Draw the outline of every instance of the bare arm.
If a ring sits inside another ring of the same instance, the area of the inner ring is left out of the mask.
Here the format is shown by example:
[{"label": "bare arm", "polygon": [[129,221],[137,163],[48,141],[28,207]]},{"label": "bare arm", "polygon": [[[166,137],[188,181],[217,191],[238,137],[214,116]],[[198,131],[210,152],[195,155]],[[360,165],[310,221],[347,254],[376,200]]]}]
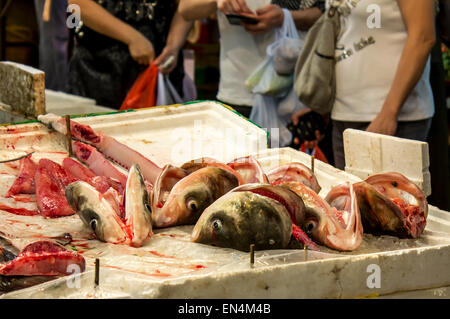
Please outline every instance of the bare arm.
[{"label": "bare arm", "polygon": [[397,117],[404,103],[418,82],[422,75],[430,52],[435,42],[435,36],[434,15],[435,9],[433,0],[397,0],[408,30],[408,38],[404,47],[396,72],[393,83],[380,112],[368,128],[367,131],[390,135],[394,135],[397,127]]},{"label": "bare arm", "polygon": [[319,8],[315,7],[316,8],[312,8],[303,10],[298,10],[290,11],[293,19],[296,25],[297,29],[304,31],[308,30],[320,17],[322,15],[322,11]]},{"label": "bare arm", "polygon": [[102,7],[92,0],[69,0],[69,4],[76,4],[80,7],[83,23],[90,28],[99,33],[119,41],[129,46],[131,56],[138,62],[142,64],[149,64],[154,57],[154,50],[152,44],[145,36],[128,24],[115,17]]},{"label": "bare arm", "polygon": [[179,10],[177,10],[172,20],[170,29],[166,45],[161,54],[154,61],[157,66],[164,62],[166,58],[170,56],[174,56],[173,64],[172,62],[166,69],[161,69],[161,72],[166,74],[171,72],[177,64],[177,60],[178,54],[181,49],[185,43],[188,34],[193,24],[193,21],[186,21],[181,14]]},{"label": "bare arm", "polygon": [[179,7],[180,12],[183,17],[187,20],[195,20],[209,17],[209,16],[217,11],[217,0],[180,0]]}]

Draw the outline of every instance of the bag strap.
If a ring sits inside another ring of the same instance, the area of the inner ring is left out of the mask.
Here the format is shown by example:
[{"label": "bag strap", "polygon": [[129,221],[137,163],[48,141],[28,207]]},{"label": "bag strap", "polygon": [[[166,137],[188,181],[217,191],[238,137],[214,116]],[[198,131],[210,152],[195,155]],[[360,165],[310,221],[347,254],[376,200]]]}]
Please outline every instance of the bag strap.
[{"label": "bag strap", "polygon": [[279,39],[285,37],[293,38],[297,38],[299,37],[297,29],[295,25],[295,23],[289,10],[285,9],[281,9],[283,10],[284,17],[282,26],[276,29],[276,38]]}]

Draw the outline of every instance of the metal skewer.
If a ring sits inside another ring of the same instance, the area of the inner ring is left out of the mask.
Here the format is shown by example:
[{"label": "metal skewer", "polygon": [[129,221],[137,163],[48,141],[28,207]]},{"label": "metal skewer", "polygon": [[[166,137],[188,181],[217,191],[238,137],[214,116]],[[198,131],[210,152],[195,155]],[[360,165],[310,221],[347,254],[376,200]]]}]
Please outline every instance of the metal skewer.
[{"label": "metal skewer", "polygon": [[0,163],[4,163],[16,161],[27,157],[32,155],[35,151],[31,152],[27,154],[16,158],[5,160],[1,160]]},{"label": "metal skewer", "polygon": [[253,244],[251,244],[250,247],[250,264],[253,268],[254,262],[254,249],[255,245]]},{"label": "metal skewer", "polygon": [[99,286],[99,276],[100,266],[100,262],[99,258],[96,258],[95,263],[95,285],[98,286]]},{"label": "metal skewer", "polygon": [[68,146],[69,157],[71,157],[73,155],[72,146],[72,139],[70,125],[70,115],[66,115],[65,117],[66,121],[67,138]]}]

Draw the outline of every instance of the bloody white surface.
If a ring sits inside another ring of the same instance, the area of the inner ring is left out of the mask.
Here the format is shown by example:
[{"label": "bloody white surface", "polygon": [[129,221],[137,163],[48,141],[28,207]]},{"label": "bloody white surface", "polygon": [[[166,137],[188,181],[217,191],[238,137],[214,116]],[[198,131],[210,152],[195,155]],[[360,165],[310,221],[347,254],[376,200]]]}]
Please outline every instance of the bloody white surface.
[{"label": "bloody white surface", "polygon": [[[40,216],[16,216],[0,210],[0,231],[17,237],[15,241],[19,246],[37,238],[57,236],[68,231],[76,239],[71,248],[83,254],[87,262],[87,271],[81,275],[79,282],[68,277],[5,295],[4,298],[329,298],[381,295],[398,292],[450,286],[450,214],[430,206],[427,227],[420,239],[400,239],[389,236],[376,237],[366,234],[360,248],[353,252],[341,253],[322,247],[319,252],[295,250],[256,251],[255,265],[250,267],[248,253],[192,243],[189,239],[193,225],[155,230],[155,235],[141,248],[109,244],[90,239],[90,231],[84,227],[77,215],[56,219],[44,219]],[[286,163],[297,161],[309,166],[311,160],[309,156],[289,148],[268,150],[257,143],[266,137],[264,132],[226,109],[218,111],[217,104],[206,102],[175,108],[165,108],[80,119],[78,120],[115,137],[161,165],[167,163],[180,164],[187,160],[205,155],[226,161],[250,153],[256,154],[265,170]],[[47,157],[59,162],[65,155],[65,138],[35,123],[0,128],[0,160],[34,150],[33,159]],[[358,178],[316,160],[315,171],[322,189],[320,195],[326,194],[331,187],[346,180],[356,182]],[[17,163],[0,164],[0,197],[4,195],[18,170]],[[368,267],[371,263],[378,265],[381,271],[380,288],[367,287]],[[100,286],[95,288],[93,268],[95,258],[101,258]],[[241,139],[237,145],[234,136],[217,134],[230,127]],[[200,119],[203,127],[200,131],[194,122]],[[33,203],[15,203],[22,205],[33,205]],[[201,147],[192,141],[200,141]]]}]

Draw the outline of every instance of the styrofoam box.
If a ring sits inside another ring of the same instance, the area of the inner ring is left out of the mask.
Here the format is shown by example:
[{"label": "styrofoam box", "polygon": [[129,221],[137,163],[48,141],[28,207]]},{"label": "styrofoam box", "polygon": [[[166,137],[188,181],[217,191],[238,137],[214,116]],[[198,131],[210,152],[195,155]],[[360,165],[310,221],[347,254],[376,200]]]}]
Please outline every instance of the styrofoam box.
[{"label": "styrofoam box", "polygon": [[[429,205],[428,222],[424,234],[417,240],[385,236],[377,237],[365,234],[361,247],[355,251],[344,253],[321,247],[319,252],[298,250],[269,250],[255,252],[255,264],[250,266],[248,253],[189,242],[193,225],[154,230],[155,234],[143,247],[137,248],[88,240],[89,232],[76,215],[57,219],[44,219],[39,216],[16,216],[0,211],[0,231],[16,236],[15,245],[22,246],[33,239],[58,235],[69,231],[77,241],[73,247],[82,253],[87,263],[87,272],[4,295],[3,298],[329,298],[370,296],[450,285],[450,214]],[[171,132],[176,125],[188,126],[200,118],[207,124],[220,130],[229,127],[240,131],[241,138],[254,138],[247,150],[236,147],[225,153],[219,149],[224,139],[205,137],[210,143],[219,143],[207,155],[226,161],[242,155],[254,154],[266,171],[279,165],[295,161],[310,166],[311,156],[291,149],[263,149],[254,135],[265,137],[265,132],[219,105],[207,102],[175,108],[158,109],[79,119],[137,149],[161,165],[168,162],[178,165],[187,159],[183,156],[171,158],[173,142],[169,142]],[[36,123],[0,128],[0,146],[13,142],[17,149],[8,148],[0,152],[0,160],[34,149],[33,159],[48,157],[60,162],[65,155],[64,138],[57,133],[50,132]],[[357,182],[359,178],[316,160],[314,164],[315,173],[322,188],[320,195],[324,196],[332,187],[344,181]],[[18,168],[0,163],[0,197],[13,181]],[[374,263],[380,267],[380,286],[372,288],[367,283]],[[95,257],[101,259],[100,287],[95,286],[93,270]],[[194,138],[193,131],[188,129],[186,134],[191,134],[191,143],[186,139],[184,144],[187,150],[180,150],[181,154],[189,153]],[[165,119],[164,124],[157,120],[161,117]]]},{"label": "styrofoam box", "polygon": [[428,144],[423,142],[368,132],[352,129],[346,129],[343,134],[346,166],[345,171],[364,179],[372,174],[386,172],[399,172],[406,176],[423,190],[427,197],[431,194],[431,178],[429,170],[429,159]]}]

